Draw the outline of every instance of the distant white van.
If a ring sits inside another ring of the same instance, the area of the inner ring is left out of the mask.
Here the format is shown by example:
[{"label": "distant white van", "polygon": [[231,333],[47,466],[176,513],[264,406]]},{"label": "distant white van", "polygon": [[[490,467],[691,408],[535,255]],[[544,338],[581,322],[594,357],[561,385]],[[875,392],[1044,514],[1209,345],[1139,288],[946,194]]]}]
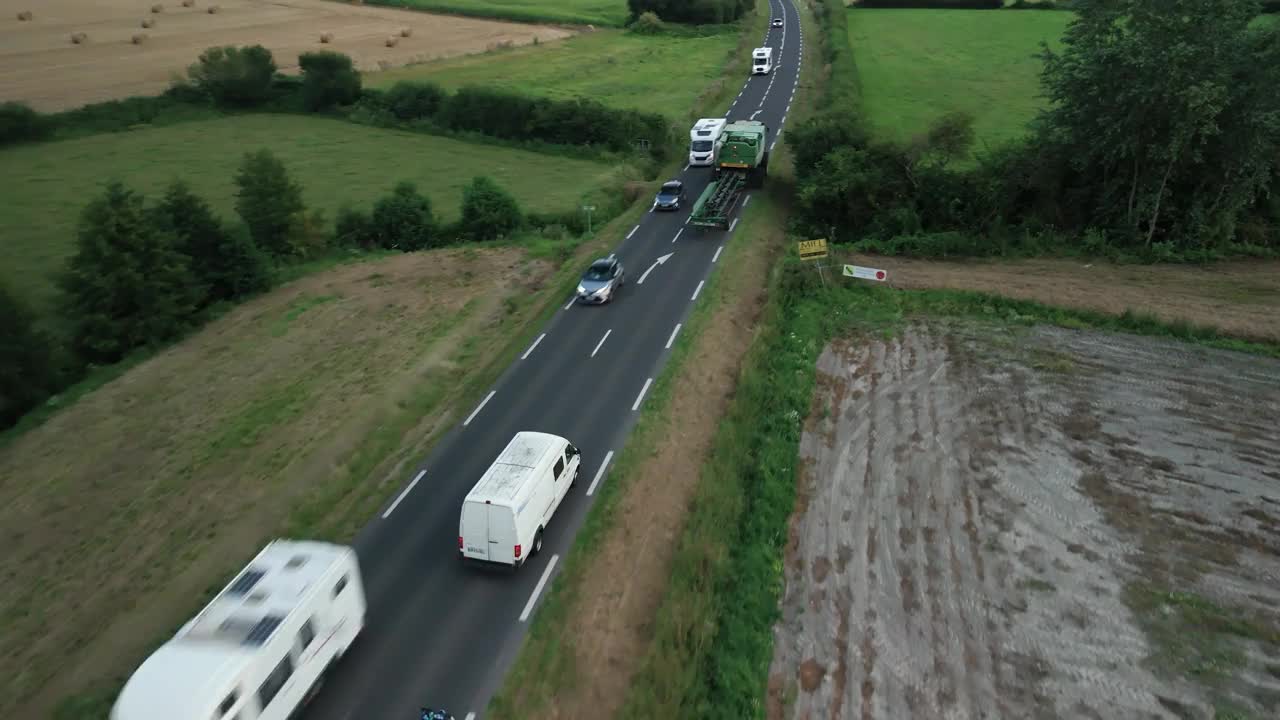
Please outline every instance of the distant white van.
[{"label": "distant white van", "polygon": [[209,604],[154,653],[132,674],[112,709],[110,720],[285,720],[315,695],[327,671],[348,649],[364,627],[366,603],[356,555],[349,547],[320,542],[277,540],[268,544]]},{"label": "distant white van", "polygon": [[494,563],[518,568],[541,549],[544,529],[580,474],[581,452],[565,438],[546,433],[526,431],[517,433],[464,499],[461,512],[457,550],[463,560]]},{"label": "distant white van", "polygon": [[752,75],[760,74],[761,75],[770,73],[773,66],[773,48],[769,47],[763,47],[759,48],[754,48],[752,56],[753,60]]}]

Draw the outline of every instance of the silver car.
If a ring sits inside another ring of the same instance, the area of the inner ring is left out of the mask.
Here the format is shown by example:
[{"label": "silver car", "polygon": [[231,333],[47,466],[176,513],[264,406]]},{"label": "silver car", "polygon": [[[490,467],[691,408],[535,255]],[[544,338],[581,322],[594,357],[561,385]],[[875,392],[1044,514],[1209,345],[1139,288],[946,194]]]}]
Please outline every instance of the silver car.
[{"label": "silver car", "polygon": [[577,288],[577,302],[587,304],[604,304],[612,301],[625,281],[625,269],[614,253],[606,257],[595,260],[583,275]]}]

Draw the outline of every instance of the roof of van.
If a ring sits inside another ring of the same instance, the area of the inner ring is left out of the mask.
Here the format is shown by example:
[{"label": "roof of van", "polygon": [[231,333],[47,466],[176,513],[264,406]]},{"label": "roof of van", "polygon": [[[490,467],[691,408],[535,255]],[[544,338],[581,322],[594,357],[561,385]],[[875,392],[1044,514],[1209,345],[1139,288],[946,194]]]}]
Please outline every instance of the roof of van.
[{"label": "roof of van", "polygon": [[532,470],[549,454],[557,451],[565,439],[552,434],[529,431],[523,431],[516,434],[473,488],[467,495],[466,501],[506,504],[513,503],[524,488]]},{"label": "roof of van", "polygon": [[[232,684],[290,614],[305,603],[309,596],[320,589],[319,582],[334,565],[352,551],[343,546],[320,542],[277,540],[270,543],[198,614],[149,657],[130,678],[116,704],[119,720],[145,720],[206,715],[221,701]],[[254,692],[257,688],[240,688],[241,695]]]}]

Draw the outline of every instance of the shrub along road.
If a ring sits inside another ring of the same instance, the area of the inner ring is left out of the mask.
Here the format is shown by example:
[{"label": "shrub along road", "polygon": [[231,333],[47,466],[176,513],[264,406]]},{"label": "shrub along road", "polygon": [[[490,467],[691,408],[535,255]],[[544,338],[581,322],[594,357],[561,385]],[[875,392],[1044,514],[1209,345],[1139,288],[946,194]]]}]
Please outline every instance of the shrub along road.
[{"label": "shrub along road", "polygon": [[[615,250],[629,271],[629,282],[614,305],[588,308],[566,305],[465,420],[406,479],[405,491],[355,539],[370,599],[366,630],[308,710],[307,718],[406,717],[422,704],[447,707],[460,718],[483,710],[518,651],[532,613],[587,512],[594,489],[607,480],[608,460],[621,448],[682,324],[717,261],[725,238],[719,231],[701,234],[687,224],[688,208],[674,213],[648,213]],[[463,497],[516,431],[537,430],[566,436],[582,450],[584,471],[577,490],[569,495],[546,532],[543,551],[514,576],[464,569],[455,558],[458,515]],[[748,78],[728,114],[731,120],[755,118],[769,125],[771,146],[783,129],[799,77],[802,42],[799,18],[790,0],[771,0],[772,11],[786,20],[783,28],[771,28],[764,43],[775,48],[779,62],[771,75]],[[686,169],[679,177],[687,184],[691,206],[710,178],[707,169]],[[639,275],[667,253],[673,256],[638,284]]]}]

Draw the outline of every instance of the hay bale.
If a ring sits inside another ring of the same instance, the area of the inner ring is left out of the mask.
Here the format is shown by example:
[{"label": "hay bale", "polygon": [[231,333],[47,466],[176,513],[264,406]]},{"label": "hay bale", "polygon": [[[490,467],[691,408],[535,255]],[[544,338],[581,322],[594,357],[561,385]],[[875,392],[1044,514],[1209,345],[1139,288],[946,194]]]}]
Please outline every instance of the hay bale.
[{"label": "hay bale", "polygon": [[163,10],[163,4],[156,4],[151,6],[150,11],[153,13],[161,13]]},{"label": "hay bale", "polygon": [[146,42],[148,36],[144,33],[137,33],[132,36],[132,44],[140,45]]},{"label": "hay bale", "polygon": [[190,8],[194,6],[196,0],[182,0],[182,6]]},{"label": "hay bale", "polygon": [[401,37],[407,38],[411,36],[412,32],[412,28],[405,27],[400,29],[399,33]]},{"label": "hay bale", "polygon": [[73,44],[82,44],[88,41],[87,34],[83,32],[77,32],[71,34],[70,39]]},{"label": "hay bale", "polygon": [[152,18],[146,18],[141,21],[141,28],[148,29],[154,27],[156,21]]},{"label": "hay bale", "polygon": [[385,42],[386,47],[395,47],[398,43],[400,37],[392,35],[388,37]]},{"label": "hay bale", "polygon": [[334,34],[330,32],[325,32],[320,35],[320,42],[326,44],[331,43],[334,38]]},{"label": "hay bale", "polygon": [[28,10],[29,11],[21,11],[17,13],[17,19],[20,21],[31,21],[33,18],[32,12]]},{"label": "hay bale", "polygon": [[216,14],[219,10],[219,6],[215,5],[211,5],[207,10],[208,14]]}]

